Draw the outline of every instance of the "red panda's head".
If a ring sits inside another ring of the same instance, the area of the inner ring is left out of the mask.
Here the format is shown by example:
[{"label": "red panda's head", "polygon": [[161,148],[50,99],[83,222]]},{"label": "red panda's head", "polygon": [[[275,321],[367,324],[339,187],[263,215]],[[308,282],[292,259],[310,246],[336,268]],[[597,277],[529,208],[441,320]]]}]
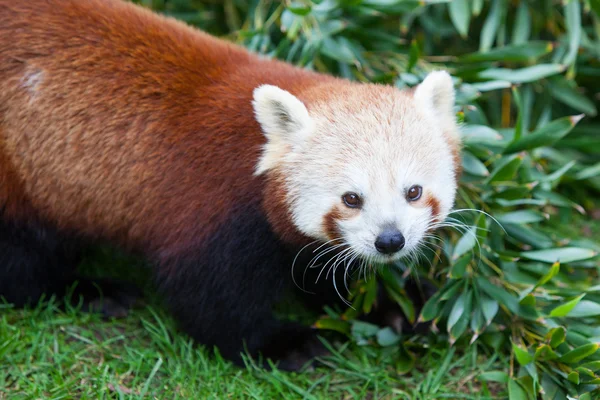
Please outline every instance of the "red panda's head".
[{"label": "red panda's head", "polygon": [[453,109],[455,92],[449,74],[440,71],[432,73],[413,91],[403,91],[383,85],[340,83],[317,86],[295,96],[275,86],[264,85],[255,89],[253,103],[256,117],[267,139],[256,168],[256,174],[277,174],[285,192],[288,210],[295,227],[307,237],[341,246],[348,254],[379,262],[389,262],[415,252],[429,230],[445,219],[454,203],[457,181],[459,136]]}]

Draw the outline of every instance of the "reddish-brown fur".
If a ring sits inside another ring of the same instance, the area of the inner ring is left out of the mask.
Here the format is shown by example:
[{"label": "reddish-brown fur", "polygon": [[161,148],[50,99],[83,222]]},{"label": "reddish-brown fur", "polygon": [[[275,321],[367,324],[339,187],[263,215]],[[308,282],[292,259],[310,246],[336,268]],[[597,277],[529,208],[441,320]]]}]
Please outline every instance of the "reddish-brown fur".
[{"label": "reddish-brown fur", "polygon": [[344,216],[338,208],[333,208],[324,218],[324,231],[327,235],[330,240],[341,237],[339,229],[337,222]]},{"label": "reddish-brown fur", "polygon": [[[40,218],[53,222],[60,228],[115,240],[129,247],[157,252],[174,250],[209,234],[239,201],[262,197],[261,187],[252,176],[264,138],[254,117],[251,102],[253,88],[264,83],[271,83],[290,91],[300,98],[312,86],[333,80],[329,77],[297,69],[280,62],[261,59],[234,45],[225,43],[173,20],[166,20],[126,3],[100,0],[63,0],[18,2],[2,0],[0,4],[0,114],[2,121],[0,164],[3,183],[0,187],[0,202],[10,204],[6,211],[16,216],[26,198]],[[270,213],[270,219],[283,231],[293,229],[282,206]],[[24,86],[27,77],[40,72],[38,85],[34,90]],[[271,193],[280,203],[283,193],[275,188]],[[35,156],[26,157],[31,145],[36,147]],[[298,237],[294,232],[281,232],[286,238]],[[189,224],[190,220],[205,221],[201,224]]]},{"label": "reddish-brown fur", "polygon": [[[276,320],[269,311],[285,285],[291,261],[278,240],[297,246],[308,242],[291,221],[283,180],[276,170],[257,177],[254,173],[265,138],[251,108],[254,89],[263,84],[274,84],[298,97],[310,110],[332,92],[344,93],[345,88],[360,91],[357,84],[296,68],[284,63],[254,56],[243,48],[212,37],[172,19],[160,17],[131,4],[116,0],[0,0],[0,250],[13,251],[13,263],[0,270],[0,278],[28,276],[25,289],[36,284],[34,273],[53,267],[45,276],[60,275],[68,250],[56,239],[34,255],[22,251],[45,240],[36,223],[49,232],[107,240],[122,247],[141,252],[159,267],[159,285],[166,293],[170,307],[185,330],[201,343],[218,346],[226,357],[238,361],[243,339],[252,355],[259,351],[275,358],[293,357],[286,368],[297,368],[293,354],[316,354],[311,344],[313,333]],[[336,220],[350,217],[351,210],[335,209],[324,220],[328,236],[339,236]],[[10,237],[13,230],[28,240],[17,243]],[[428,204],[436,216],[439,206],[433,197]],[[0,294],[14,290],[5,279]],[[49,288],[42,281],[35,294]],[[56,256],[50,264],[47,255]]]},{"label": "reddish-brown fur", "polygon": [[460,144],[453,144],[451,148],[452,148],[452,152],[454,169],[454,175],[456,180],[458,181],[463,172],[462,163],[462,159],[460,154],[460,150],[461,150]]},{"label": "reddish-brown fur", "polygon": [[442,221],[439,220],[440,209],[439,202],[434,196],[430,195],[428,195],[425,202],[426,206],[430,207],[432,216],[432,219],[438,223]]},{"label": "reddish-brown fur", "polygon": [[345,219],[349,219],[356,216],[359,210],[346,207],[339,205],[332,209],[329,213],[324,216],[323,221],[323,225],[324,231],[327,235],[330,240],[337,239],[342,237],[339,226],[338,225],[338,221]]}]

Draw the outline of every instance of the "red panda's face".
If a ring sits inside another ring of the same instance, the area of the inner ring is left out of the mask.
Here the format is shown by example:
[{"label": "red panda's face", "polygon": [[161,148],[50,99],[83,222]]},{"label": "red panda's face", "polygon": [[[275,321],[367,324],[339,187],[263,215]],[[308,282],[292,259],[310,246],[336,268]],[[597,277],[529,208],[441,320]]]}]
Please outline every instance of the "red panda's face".
[{"label": "red panda's face", "polygon": [[444,220],[453,205],[457,186],[456,182],[458,135],[453,110],[454,93],[449,74],[439,72],[431,74],[412,94],[389,87],[370,85],[349,85],[336,91],[330,88],[313,103],[306,101],[308,108],[296,97],[274,86],[262,86],[256,90],[254,104],[257,119],[268,139],[257,167],[258,174],[274,170],[284,179],[291,218],[299,231],[312,238],[326,242],[341,249],[340,257],[357,258],[368,261],[389,262],[415,253],[431,229]]}]

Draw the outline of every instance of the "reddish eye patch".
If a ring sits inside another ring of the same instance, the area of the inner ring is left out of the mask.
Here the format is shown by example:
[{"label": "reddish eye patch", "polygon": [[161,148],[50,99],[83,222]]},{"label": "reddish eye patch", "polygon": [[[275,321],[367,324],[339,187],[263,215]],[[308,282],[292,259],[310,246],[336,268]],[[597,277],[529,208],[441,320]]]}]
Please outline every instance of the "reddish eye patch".
[{"label": "reddish eye patch", "polygon": [[324,217],[322,226],[324,232],[329,239],[337,239],[342,237],[342,233],[338,224],[341,221],[353,218],[357,216],[360,212],[360,209],[356,208],[352,208],[339,204],[333,207]]},{"label": "reddish eye patch", "polygon": [[335,208],[329,212],[324,218],[323,224],[323,228],[326,234],[329,239],[335,239],[340,237],[341,233],[338,228],[337,221],[342,218],[342,213],[337,209]]},{"label": "reddish eye patch", "polygon": [[428,197],[427,195],[426,205],[431,208],[432,218],[432,219],[437,221],[439,218],[440,208],[439,201],[434,197],[430,195]]}]

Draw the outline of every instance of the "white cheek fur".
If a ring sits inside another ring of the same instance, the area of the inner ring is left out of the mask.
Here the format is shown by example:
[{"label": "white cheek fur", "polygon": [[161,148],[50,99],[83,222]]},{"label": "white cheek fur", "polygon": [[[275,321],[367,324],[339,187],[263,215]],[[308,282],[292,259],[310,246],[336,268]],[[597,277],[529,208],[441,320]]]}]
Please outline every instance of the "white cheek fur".
[{"label": "white cheek fur", "polygon": [[[452,111],[453,95],[452,83],[446,73],[431,74],[416,91],[414,98],[390,88],[363,85],[354,95],[338,96],[331,92],[331,99],[316,106],[309,104],[309,111],[292,95],[272,87],[257,91],[254,104],[258,119],[268,140],[257,169],[259,173],[275,167],[284,174],[292,222],[302,233],[311,238],[324,241],[330,239],[324,227],[325,218],[334,208],[342,206],[341,197],[346,191],[354,191],[364,196],[368,204],[357,214],[339,221],[339,228],[344,240],[365,257],[379,257],[373,243],[384,224],[394,223],[406,238],[406,245],[399,255],[413,251],[422,240],[431,219],[431,210],[427,207],[413,207],[405,201],[403,191],[414,184],[420,184],[438,200],[440,217],[444,218],[453,205],[456,188],[451,147],[457,131]],[[273,101],[284,106],[294,124],[291,130],[275,118],[280,110],[272,109]]]},{"label": "white cheek fur", "polygon": [[[309,237],[320,240],[330,240],[323,228],[324,217],[334,208],[342,206],[341,194],[349,189],[365,195],[365,203],[362,210],[352,217],[337,221],[343,239],[365,258],[372,258],[382,262],[388,262],[392,259],[383,256],[376,251],[374,243],[383,226],[392,223],[402,232],[406,240],[405,249],[392,258],[398,258],[414,251],[423,240],[424,235],[432,221],[432,210],[423,204],[413,206],[404,199],[404,188],[416,183],[422,184],[425,191],[421,203],[429,193],[433,193],[439,204],[440,217],[444,218],[453,204],[456,187],[452,173],[453,168],[451,156],[448,152],[443,156],[436,157],[437,165],[425,174],[419,163],[432,159],[430,155],[419,157],[410,157],[395,163],[397,167],[385,170],[383,164],[393,161],[374,162],[370,167],[362,164],[363,169],[358,166],[341,168],[337,175],[333,165],[331,175],[323,164],[319,174],[319,168],[308,168],[305,164],[303,172],[296,170],[295,178],[290,179],[290,197],[294,200],[291,207],[293,220],[298,229]],[[391,171],[403,171],[403,173],[391,174]]]}]

